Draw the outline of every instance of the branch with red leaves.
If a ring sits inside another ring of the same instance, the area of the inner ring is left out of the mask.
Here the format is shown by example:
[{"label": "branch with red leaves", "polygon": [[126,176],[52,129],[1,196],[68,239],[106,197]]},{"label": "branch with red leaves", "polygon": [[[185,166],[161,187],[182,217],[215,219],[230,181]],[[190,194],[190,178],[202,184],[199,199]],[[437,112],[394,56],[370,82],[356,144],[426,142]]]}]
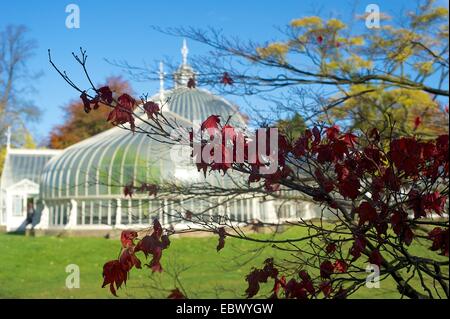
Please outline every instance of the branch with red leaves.
[{"label": "branch with red leaves", "polygon": [[[281,264],[268,258],[261,269],[255,269],[245,278],[249,285],[246,293],[249,298],[257,294],[261,285],[273,279],[272,297],[299,298],[345,298],[361,288],[366,282],[366,264],[379,268],[381,279],[391,278],[396,282],[399,294],[412,298],[448,297],[449,220],[447,215],[449,171],[449,136],[444,134],[433,139],[423,140],[415,136],[382,138],[377,128],[366,132],[341,132],[340,127],[319,125],[306,130],[298,139],[291,140],[273,128],[263,128],[254,133],[230,125],[228,119],[222,125],[220,116],[213,114],[205,119],[198,131],[185,129],[189,134],[185,137],[172,137],[172,130],[183,128],[153,101],[143,100],[139,106],[149,116],[142,120],[135,111],[136,101],[125,94],[113,100],[107,88],[93,89],[97,95],[91,96],[77,87],[87,110],[98,101],[113,108],[108,119],[121,128],[127,122],[131,131],[161,138],[164,143],[189,145],[198,170],[206,175],[220,172],[226,175],[236,172],[247,177],[247,191],[255,184],[258,188],[251,191],[275,196],[288,192],[305,196],[324,208],[319,222],[299,220],[290,224],[307,230],[308,236],[283,240],[273,239],[262,240],[249,236],[226,221],[217,223],[192,217],[197,214],[190,212],[180,212],[180,218],[193,221],[219,236],[217,251],[225,249],[227,237],[261,242],[292,253],[294,258]],[[122,250],[118,259],[106,263],[104,269],[104,286],[109,284],[112,294],[127,280],[129,271],[134,267],[140,268],[141,264],[135,253],[140,251],[153,257],[148,266],[154,271],[161,271],[160,259],[163,250],[169,246],[168,236],[163,234],[161,225],[155,220],[152,234],[144,237],[135,245],[138,234],[132,231],[122,233]],[[124,195],[131,195],[137,190],[154,195],[163,189],[176,195],[180,188],[149,184],[138,187],[131,184],[124,186]],[[423,256],[411,249],[412,245],[425,245],[434,253],[433,257]],[[251,145],[269,145],[275,139],[277,147],[267,151]],[[150,126],[150,131],[135,125],[137,118]],[[420,285],[412,285],[411,277],[418,278]],[[333,217],[333,223],[326,222],[325,213]],[[54,66],[71,86],[72,81]],[[86,59],[78,59],[84,70]],[[179,294],[175,289],[171,295],[176,298]],[[267,168],[274,166],[275,170],[268,172]]]}]

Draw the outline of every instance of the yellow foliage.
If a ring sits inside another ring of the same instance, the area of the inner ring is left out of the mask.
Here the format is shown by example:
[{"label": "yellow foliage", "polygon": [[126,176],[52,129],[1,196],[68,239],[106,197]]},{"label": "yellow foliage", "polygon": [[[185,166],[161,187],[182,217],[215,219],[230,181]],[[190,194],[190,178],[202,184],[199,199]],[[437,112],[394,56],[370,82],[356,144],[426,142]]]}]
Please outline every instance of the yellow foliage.
[{"label": "yellow foliage", "polygon": [[291,26],[296,28],[303,27],[312,27],[321,28],[323,25],[322,19],[320,17],[316,16],[309,16],[304,18],[296,19],[292,20],[290,24]]},{"label": "yellow foliage", "polygon": [[25,139],[23,147],[29,149],[36,149],[36,147],[37,147],[32,135],[31,134],[27,132],[25,135],[24,139]]},{"label": "yellow foliage", "polygon": [[[440,134],[446,131],[446,125],[439,122],[437,117],[440,113],[439,107],[435,101],[433,101],[432,96],[422,91],[410,89],[400,88],[388,90],[380,86],[377,87],[365,85],[353,85],[349,90],[348,94],[355,97],[348,100],[341,106],[335,108],[331,111],[334,117],[343,119],[351,113],[357,115],[354,119],[356,127],[366,129],[379,122],[382,126],[388,113],[392,120],[397,123],[397,127],[412,133],[414,127],[414,120],[416,116],[420,116],[424,123],[418,132],[431,135]],[[374,91],[358,96],[358,93],[372,89]]]},{"label": "yellow foliage", "polygon": [[347,41],[350,45],[361,46],[365,44],[364,38],[360,36],[356,37],[353,37],[348,39]]},{"label": "yellow foliage", "polygon": [[428,12],[418,15],[413,16],[412,26],[417,26],[421,26],[419,25],[425,26],[430,23],[443,18],[447,18],[449,13],[448,9],[444,7],[436,7],[434,8]]},{"label": "yellow foliage", "polygon": [[346,61],[345,62],[341,64],[341,67],[344,72],[350,73],[356,69],[371,69],[373,65],[371,61],[365,60],[359,56],[355,54],[352,54],[350,58],[346,59]]},{"label": "yellow foliage", "polygon": [[263,48],[256,48],[256,50],[259,56],[264,59],[264,58],[273,57],[277,58],[280,62],[283,62],[288,51],[289,51],[289,47],[287,44],[279,42],[275,42],[268,45],[267,47]]},{"label": "yellow foliage", "polygon": [[409,45],[402,47],[397,51],[388,53],[388,57],[393,60],[402,63],[400,62],[404,62],[413,54],[413,50],[411,46]]},{"label": "yellow foliage", "polygon": [[433,63],[432,61],[429,61],[425,62],[420,62],[415,64],[416,69],[418,70],[420,74],[424,75],[428,75],[432,73],[433,71]]},{"label": "yellow foliage", "polygon": [[332,29],[338,30],[346,28],[346,24],[341,21],[337,19],[331,19],[327,21],[327,26]]}]

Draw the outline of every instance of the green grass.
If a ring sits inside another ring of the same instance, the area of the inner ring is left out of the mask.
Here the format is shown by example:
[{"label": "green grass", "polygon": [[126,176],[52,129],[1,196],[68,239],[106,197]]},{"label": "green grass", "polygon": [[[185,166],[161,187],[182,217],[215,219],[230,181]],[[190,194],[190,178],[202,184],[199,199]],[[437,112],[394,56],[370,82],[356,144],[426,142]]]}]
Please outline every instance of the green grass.
[{"label": "green grass", "polygon": [[[0,298],[113,298],[107,288],[101,289],[102,278],[101,274],[103,264],[117,256],[120,244],[118,240],[98,238],[30,237],[0,233]],[[125,298],[163,298],[167,296],[168,290],[181,284],[186,290],[190,298],[242,298],[246,287],[245,276],[253,266],[259,267],[267,257],[274,256],[277,261],[289,257],[287,253],[268,247],[261,251],[255,251],[261,244],[227,238],[225,247],[221,252],[216,253],[217,237],[205,238],[174,238],[169,249],[164,251],[162,262],[165,272],[152,274],[145,266],[142,270],[133,269],[126,287],[118,291],[119,296]],[[379,289],[361,288],[352,298],[400,298],[393,282],[389,280],[381,281]],[[77,264],[80,268],[80,289],[69,289],[65,287],[66,274],[65,267],[70,264]],[[283,237],[299,236],[298,230],[291,229],[278,236]],[[426,247],[414,247],[423,254],[429,253]],[[267,292],[272,283],[264,286],[263,292]],[[414,285],[419,283],[413,280]],[[268,235],[256,235],[262,237]]]}]

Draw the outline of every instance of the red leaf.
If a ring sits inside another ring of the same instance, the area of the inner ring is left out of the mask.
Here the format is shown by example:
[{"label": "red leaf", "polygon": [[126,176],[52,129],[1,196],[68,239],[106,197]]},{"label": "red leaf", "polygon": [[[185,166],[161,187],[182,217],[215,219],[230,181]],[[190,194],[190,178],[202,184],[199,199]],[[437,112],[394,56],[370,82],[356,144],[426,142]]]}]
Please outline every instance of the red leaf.
[{"label": "red leaf", "polygon": [[322,44],[323,40],[323,38],[320,34],[318,37],[317,35],[317,39],[316,37],[318,43],[321,44]]},{"label": "red leaf", "polygon": [[139,269],[141,268],[141,263],[139,259],[135,256],[133,249],[133,247],[130,247],[123,249],[119,259],[120,264],[123,270],[127,271],[127,272],[131,270],[134,266]]},{"label": "red leaf", "polygon": [[186,298],[182,292],[177,288],[174,289],[170,291],[172,292],[168,295],[167,299],[186,299]]},{"label": "red leaf", "polygon": [[319,288],[326,297],[329,297],[332,291],[332,286],[330,282],[328,281],[326,282],[322,282],[319,286]]},{"label": "red leaf", "polygon": [[246,280],[249,286],[246,290],[247,298],[250,298],[256,295],[259,291],[260,287],[260,283],[266,283],[269,277],[276,279],[278,275],[278,270],[274,266],[272,257],[268,259],[266,259],[264,263],[265,265],[263,269],[254,269],[246,276]]},{"label": "red leaf", "polygon": [[85,91],[83,91],[80,96],[80,97],[82,100],[84,107],[84,109],[85,113],[89,113],[91,110],[91,106],[90,108],[91,101],[88,97]]},{"label": "red leaf", "polygon": [[350,147],[354,147],[357,142],[357,136],[351,133],[347,133],[343,135],[343,141]]},{"label": "red leaf", "polygon": [[371,253],[369,257],[369,262],[372,264],[376,264],[374,265],[380,266],[382,264],[383,260],[383,258],[379,251],[376,249],[374,249]]},{"label": "red leaf", "polygon": [[415,130],[419,127],[422,122],[422,120],[420,116],[417,116],[414,121],[414,130]]},{"label": "red leaf", "polygon": [[329,140],[333,140],[336,139],[339,134],[340,131],[339,126],[335,125],[332,126],[326,129],[326,133],[327,137]]},{"label": "red leaf", "polygon": [[448,257],[449,255],[449,228],[445,229],[445,230],[439,227],[435,227],[431,232],[429,232],[428,236],[433,242],[431,248],[430,248],[432,251],[441,250],[441,254]]},{"label": "red leaf", "polygon": [[112,260],[104,264],[103,269],[103,276],[104,280],[102,286],[102,288],[109,284],[110,286],[110,290],[113,295],[117,297],[116,290],[121,287],[122,283],[126,283],[127,278],[128,274],[122,267],[118,260]]},{"label": "red leaf", "polygon": [[328,259],[320,264],[320,276],[325,279],[330,278],[334,271],[334,266]]},{"label": "red leaf", "polygon": [[130,230],[123,230],[121,234],[121,239],[122,247],[125,248],[131,247],[135,245],[134,244],[133,240],[138,237],[138,235],[136,231]]},{"label": "red leaf", "polygon": [[231,85],[233,84],[233,80],[228,73],[229,72],[224,72],[222,77],[221,82],[222,83],[225,85]]},{"label": "red leaf", "polygon": [[113,100],[113,94],[109,87],[107,86],[105,86],[98,89],[97,88],[98,94],[100,99],[108,104],[111,104]]},{"label": "red leaf", "polygon": [[225,243],[226,232],[224,227],[219,227],[221,228],[218,228],[219,241],[217,247],[216,246],[217,251],[219,251],[224,247]]},{"label": "red leaf", "polygon": [[131,183],[127,185],[123,188],[123,193],[125,197],[128,196],[132,197],[134,190],[134,185],[135,184]]},{"label": "red leaf", "polygon": [[374,223],[377,219],[378,215],[376,209],[371,206],[373,205],[365,201],[360,204],[360,205],[357,210],[357,211],[359,215],[359,225],[363,225],[364,223],[368,221],[370,225],[371,224]]},{"label": "red leaf", "polygon": [[118,97],[118,101],[121,107],[128,111],[132,111],[136,102],[134,98],[133,98],[129,95],[125,93]]},{"label": "red leaf", "polygon": [[335,252],[337,247],[335,243],[330,243],[326,246],[325,250],[327,253],[328,254],[334,253]]},{"label": "red leaf", "polygon": [[213,135],[218,130],[218,126],[220,122],[220,115],[210,115],[201,125],[201,129],[202,131],[206,129],[207,130],[209,134]]},{"label": "red leaf", "polygon": [[357,260],[361,255],[362,252],[365,248],[367,244],[367,243],[366,239],[362,236],[357,236],[359,237],[356,237],[354,242],[351,248],[350,249],[350,253],[353,257],[353,261]]},{"label": "red leaf", "polygon": [[190,77],[187,83],[187,87],[191,89],[196,87],[196,83],[195,79],[191,78]]},{"label": "red leaf", "polygon": [[160,111],[160,108],[158,104],[152,101],[147,101],[143,106],[144,110],[147,115],[148,119],[153,119],[156,114]]},{"label": "red leaf", "polygon": [[334,266],[334,271],[339,273],[343,273],[347,272],[348,266],[346,262],[343,260],[339,259],[337,260],[336,260],[333,266]]}]

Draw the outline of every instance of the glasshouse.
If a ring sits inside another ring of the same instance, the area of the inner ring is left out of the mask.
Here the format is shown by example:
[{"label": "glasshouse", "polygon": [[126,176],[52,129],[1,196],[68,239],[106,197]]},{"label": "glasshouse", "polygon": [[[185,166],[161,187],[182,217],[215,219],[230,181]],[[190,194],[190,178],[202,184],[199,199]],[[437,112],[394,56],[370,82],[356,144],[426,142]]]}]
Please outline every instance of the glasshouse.
[{"label": "glasshouse", "polygon": [[[231,199],[222,198],[227,205],[216,205],[222,200],[220,196],[187,198],[183,196],[176,198],[172,196],[152,198],[145,194],[125,197],[122,186],[130,183],[167,181],[185,183],[201,182],[205,179],[193,163],[171,160],[170,145],[157,141],[144,134],[132,133],[119,127],[115,127],[62,150],[35,149],[13,149],[8,145],[4,168],[1,179],[0,224],[8,231],[19,231],[29,229],[45,231],[80,230],[101,230],[122,229],[128,227],[145,227],[156,217],[164,224],[175,228],[186,227],[187,222],[176,218],[177,212],[207,210],[211,217],[224,216],[235,222],[258,221],[277,223],[284,220],[295,218],[309,219],[318,216],[320,209],[309,201],[298,203],[282,202],[270,197],[254,197],[249,194]],[[196,76],[195,72],[187,62],[187,49],[185,41],[182,50],[182,63],[173,76],[174,88],[164,89],[164,72],[160,72],[160,91],[151,98],[157,101],[167,101],[163,109],[165,116],[174,118],[181,126],[191,127],[195,121],[200,122],[213,113],[227,119],[231,115],[235,125],[246,126],[246,120],[230,102],[202,88],[187,88],[188,79]],[[210,174],[206,180],[211,183],[221,183],[225,188],[231,182]],[[145,122],[136,123],[145,129]]]}]

